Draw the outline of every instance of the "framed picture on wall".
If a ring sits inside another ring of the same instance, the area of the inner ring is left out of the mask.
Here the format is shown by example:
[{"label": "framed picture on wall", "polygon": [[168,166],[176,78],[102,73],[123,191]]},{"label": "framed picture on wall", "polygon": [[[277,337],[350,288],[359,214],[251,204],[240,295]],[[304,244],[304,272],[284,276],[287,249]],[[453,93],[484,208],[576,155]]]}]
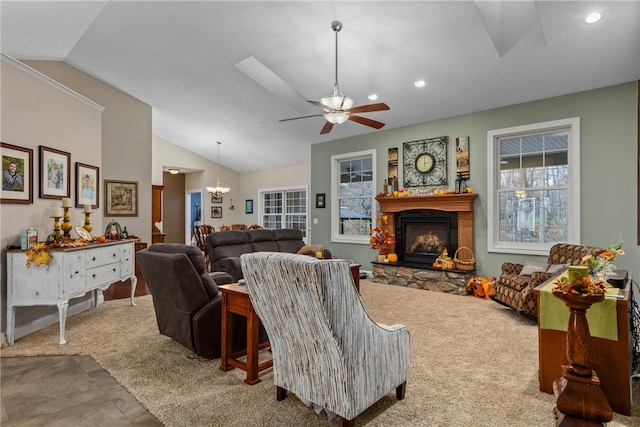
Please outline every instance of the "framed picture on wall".
[{"label": "framed picture on wall", "polygon": [[222,207],[217,207],[217,206],[211,208],[211,218],[222,218]]},{"label": "framed picture on wall", "polygon": [[325,208],[325,200],[326,194],[324,193],[317,193],[316,196],[316,208]]},{"label": "framed picture on wall", "polygon": [[249,200],[245,200],[245,213],[248,214],[252,214],[253,212],[253,200],[251,199],[247,199]]},{"label": "framed picture on wall", "polygon": [[76,208],[84,207],[84,205],[90,204],[94,209],[99,207],[99,168],[94,166],[76,162]]},{"label": "framed picture on wall", "polygon": [[0,142],[0,155],[2,163],[2,191],[0,199],[0,203],[8,203],[29,204],[33,203],[33,151],[34,150]]},{"label": "framed picture on wall", "polygon": [[105,216],[138,216],[138,182],[117,181],[113,181],[105,180]]},{"label": "framed picture on wall", "polygon": [[71,163],[71,157],[70,153],[40,145],[40,198],[49,199],[61,199],[70,197],[70,181],[71,175],[70,171]]},{"label": "framed picture on wall", "polygon": [[221,204],[222,202],[222,196],[217,195],[213,193],[211,195],[211,203],[216,203]]}]

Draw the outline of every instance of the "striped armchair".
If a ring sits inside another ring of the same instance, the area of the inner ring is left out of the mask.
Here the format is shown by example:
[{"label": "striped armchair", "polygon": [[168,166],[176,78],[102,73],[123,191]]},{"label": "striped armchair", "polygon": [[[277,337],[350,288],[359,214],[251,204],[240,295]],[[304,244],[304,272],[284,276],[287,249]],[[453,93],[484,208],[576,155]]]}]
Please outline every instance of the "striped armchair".
[{"label": "striped armchair", "polygon": [[277,387],[277,400],[283,400],[289,390],[305,402],[326,410],[329,415],[336,414],[343,418],[343,426],[353,426],[356,416],[394,389],[399,400],[403,399],[410,366],[410,342],[408,329],[402,325],[388,326],[376,323],[369,317],[360,299],[352,280],[348,260],[319,260],[303,255],[269,252],[256,252],[241,256],[241,263],[251,301],[269,336],[273,354],[274,383]]}]

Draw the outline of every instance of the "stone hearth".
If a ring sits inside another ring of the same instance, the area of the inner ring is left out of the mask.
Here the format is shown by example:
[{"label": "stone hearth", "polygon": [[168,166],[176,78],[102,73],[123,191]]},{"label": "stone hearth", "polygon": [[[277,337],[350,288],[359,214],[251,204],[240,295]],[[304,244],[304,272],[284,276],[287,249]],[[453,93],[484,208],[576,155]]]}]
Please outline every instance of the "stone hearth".
[{"label": "stone hearth", "polygon": [[464,295],[468,294],[466,287],[468,280],[474,276],[474,272],[468,272],[444,270],[435,270],[414,268],[384,263],[372,263],[373,272],[373,281],[375,282],[420,289]]}]

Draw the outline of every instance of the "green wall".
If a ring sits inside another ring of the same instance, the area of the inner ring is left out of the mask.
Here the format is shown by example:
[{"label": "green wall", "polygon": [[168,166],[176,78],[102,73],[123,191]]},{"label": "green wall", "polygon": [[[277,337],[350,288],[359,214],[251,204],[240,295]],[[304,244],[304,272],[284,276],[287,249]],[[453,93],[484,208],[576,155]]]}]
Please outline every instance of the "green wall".
[{"label": "green wall", "polygon": [[[638,277],[637,214],[637,187],[638,83],[633,82],[445,119],[312,145],[311,152],[311,178],[310,195],[327,192],[327,209],[316,209],[311,205],[311,218],[318,218],[318,224],[311,224],[314,243],[324,243],[338,257],[350,259],[362,264],[362,269],[370,270],[375,253],[368,245],[331,243],[331,193],[330,175],[332,155],[375,148],[377,152],[377,187],[380,192],[387,169],[386,161],[388,148],[399,147],[399,181],[402,186],[402,142],[420,139],[449,135],[449,187],[453,189],[455,178],[455,137],[470,136],[470,157],[471,179],[466,182],[479,195],[475,204],[475,256],[478,262],[478,275],[499,275],[502,261],[521,262],[527,259],[543,261],[544,257],[527,256],[487,252],[487,131],[497,129],[574,117],[581,117],[581,244],[603,246],[623,240],[626,255],[615,262],[619,268],[626,269]],[[342,126],[356,126],[348,123]]]}]

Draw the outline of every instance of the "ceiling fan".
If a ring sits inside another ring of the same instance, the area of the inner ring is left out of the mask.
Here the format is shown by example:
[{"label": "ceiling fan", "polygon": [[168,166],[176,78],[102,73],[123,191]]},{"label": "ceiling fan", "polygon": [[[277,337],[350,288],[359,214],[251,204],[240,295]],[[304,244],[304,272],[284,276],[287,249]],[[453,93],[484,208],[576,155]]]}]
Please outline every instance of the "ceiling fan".
[{"label": "ceiling fan", "polygon": [[391,109],[384,103],[371,104],[353,107],[353,100],[343,95],[338,83],[338,32],[343,28],[343,24],[339,21],[333,21],[330,26],[335,33],[336,46],[335,51],[335,81],[333,89],[330,96],[322,98],[320,101],[306,100],[306,101],[323,109],[325,113],[319,114],[309,115],[279,120],[281,122],[306,118],[323,116],[327,122],[322,128],[320,134],[325,134],[330,132],[335,124],[341,124],[348,120],[378,129],[382,128],[385,124],[378,121],[356,115],[357,113],[381,111]]}]

